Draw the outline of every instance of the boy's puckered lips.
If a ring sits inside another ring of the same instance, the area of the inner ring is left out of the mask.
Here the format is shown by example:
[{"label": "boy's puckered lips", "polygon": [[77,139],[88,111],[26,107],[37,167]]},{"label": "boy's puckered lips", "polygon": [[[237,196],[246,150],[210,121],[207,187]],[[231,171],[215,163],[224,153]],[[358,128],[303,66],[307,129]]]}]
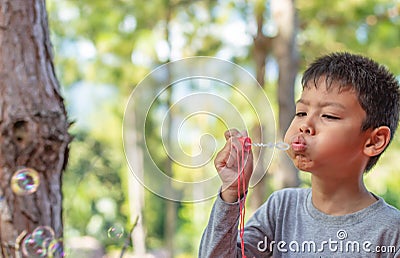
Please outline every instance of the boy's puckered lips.
[{"label": "boy's puckered lips", "polygon": [[294,137],[293,136],[291,143],[292,150],[296,152],[303,152],[307,149],[307,145],[306,141],[303,136],[299,135],[298,135]]}]

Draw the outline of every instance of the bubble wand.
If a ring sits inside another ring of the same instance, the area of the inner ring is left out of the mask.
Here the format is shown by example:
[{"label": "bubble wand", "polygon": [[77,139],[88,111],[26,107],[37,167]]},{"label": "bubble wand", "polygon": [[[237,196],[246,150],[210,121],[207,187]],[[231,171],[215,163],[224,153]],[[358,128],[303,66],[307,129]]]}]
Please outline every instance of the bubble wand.
[{"label": "bubble wand", "polygon": [[[239,140],[242,146],[241,151],[241,159],[239,156],[239,152],[237,152],[237,158],[238,178],[237,187],[238,191],[239,211],[240,215],[239,228],[239,234],[240,238],[242,258],[246,258],[244,251],[244,223],[245,213],[246,189],[246,185],[244,171],[244,167],[245,163],[244,156],[245,152],[249,152],[252,146],[258,147],[269,148],[276,148],[283,151],[289,149],[289,144],[283,142],[273,143],[272,142],[266,143],[253,143],[249,137],[240,137]],[[243,189],[243,196],[241,199],[241,192]]]},{"label": "bubble wand", "polygon": [[290,145],[284,142],[280,142],[272,143],[274,142],[262,143],[252,143],[251,139],[248,137],[241,137],[240,140],[242,143],[246,151],[249,151],[251,148],[251,146],[257,147],[268,148],[276,148],[284,151],[289,149],[290,147]]}]

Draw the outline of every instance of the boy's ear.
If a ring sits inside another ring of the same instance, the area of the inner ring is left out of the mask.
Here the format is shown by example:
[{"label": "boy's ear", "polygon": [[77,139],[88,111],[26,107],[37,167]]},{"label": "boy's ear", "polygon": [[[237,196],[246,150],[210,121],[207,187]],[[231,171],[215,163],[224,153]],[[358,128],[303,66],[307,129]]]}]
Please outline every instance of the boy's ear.
[{"label": "boy's ear", "polygon": [[389,144],[390,140],[390,128],[386,126],[381,126],[372,130],[365,144],[364,149],[364,153],[368,156],[370,157],[375,156],[383,152],[387,145]]}]

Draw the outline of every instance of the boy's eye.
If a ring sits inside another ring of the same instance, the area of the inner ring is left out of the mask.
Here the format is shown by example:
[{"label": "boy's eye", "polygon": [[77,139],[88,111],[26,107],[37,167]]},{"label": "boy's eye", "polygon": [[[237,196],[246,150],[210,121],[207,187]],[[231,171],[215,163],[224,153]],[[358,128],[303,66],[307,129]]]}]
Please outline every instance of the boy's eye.
[{"label": "boy's eye", "polygon": [[297,112],[296,115],[298,117],[302,117],[307,115],[306,112]]},{"label": "boy's eye", "polygon": [[332,120],[338,120],[341,118],[334,116],[325,114],[323,115],[322,116],[322,117]]}]

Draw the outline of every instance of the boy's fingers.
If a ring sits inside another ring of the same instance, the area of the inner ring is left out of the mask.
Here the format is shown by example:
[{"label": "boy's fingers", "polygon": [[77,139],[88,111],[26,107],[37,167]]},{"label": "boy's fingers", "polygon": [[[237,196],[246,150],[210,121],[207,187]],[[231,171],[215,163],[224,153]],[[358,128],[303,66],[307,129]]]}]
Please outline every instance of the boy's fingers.
[{"label": "boy's fingers", "polygon": [[229,155],[226,165],[226,167],[231,168],[235,166],[236,162],[236,149],[234,148],[233,147],[229,153]]},{"label": "boy's fingers", "polygon": [[[239,158],[238,154],[240,154],[243,148],[242,143],[239,139],[241,137],[247,137],[247,132],[245,131],[240,132],[236,129],[230,129],[225,131],[224,135],[226,139],[226,143],[224,146],[216,156],[214,160],[214,164],[218,171],[220,171],[225,168],[231,169],[237,167],[237,163]],[[246,161],[249,157],[249,153],[247,150],[244,154],[244,158]]]},{"label": "boy's fingers", "polygon": [[219,172],[223,167],[227,166],[228,161],[230,154],[230,149],[228,145],[225,145],[223,149],[219,152],[218,153],[215,158],[214,161],[215,166]]},{"label": "boy's fingers", "polygon": [[236,165],[237,153],[237,147],[232,146],[239,143],[238,142],[235,138],[228,138],[228,139],[225,145],[217,155],[215,159],[214,158],[214,163],[217,169],[221,169],[223,167],[231,168],[235,166]]},{"label": "boy's fingers", "polygon": [[241,136],[239,131],[236,129],[227,129],[229,130],[225,131],[224,135],[226,140],[227,140],[232,137],[237,136]]}]

